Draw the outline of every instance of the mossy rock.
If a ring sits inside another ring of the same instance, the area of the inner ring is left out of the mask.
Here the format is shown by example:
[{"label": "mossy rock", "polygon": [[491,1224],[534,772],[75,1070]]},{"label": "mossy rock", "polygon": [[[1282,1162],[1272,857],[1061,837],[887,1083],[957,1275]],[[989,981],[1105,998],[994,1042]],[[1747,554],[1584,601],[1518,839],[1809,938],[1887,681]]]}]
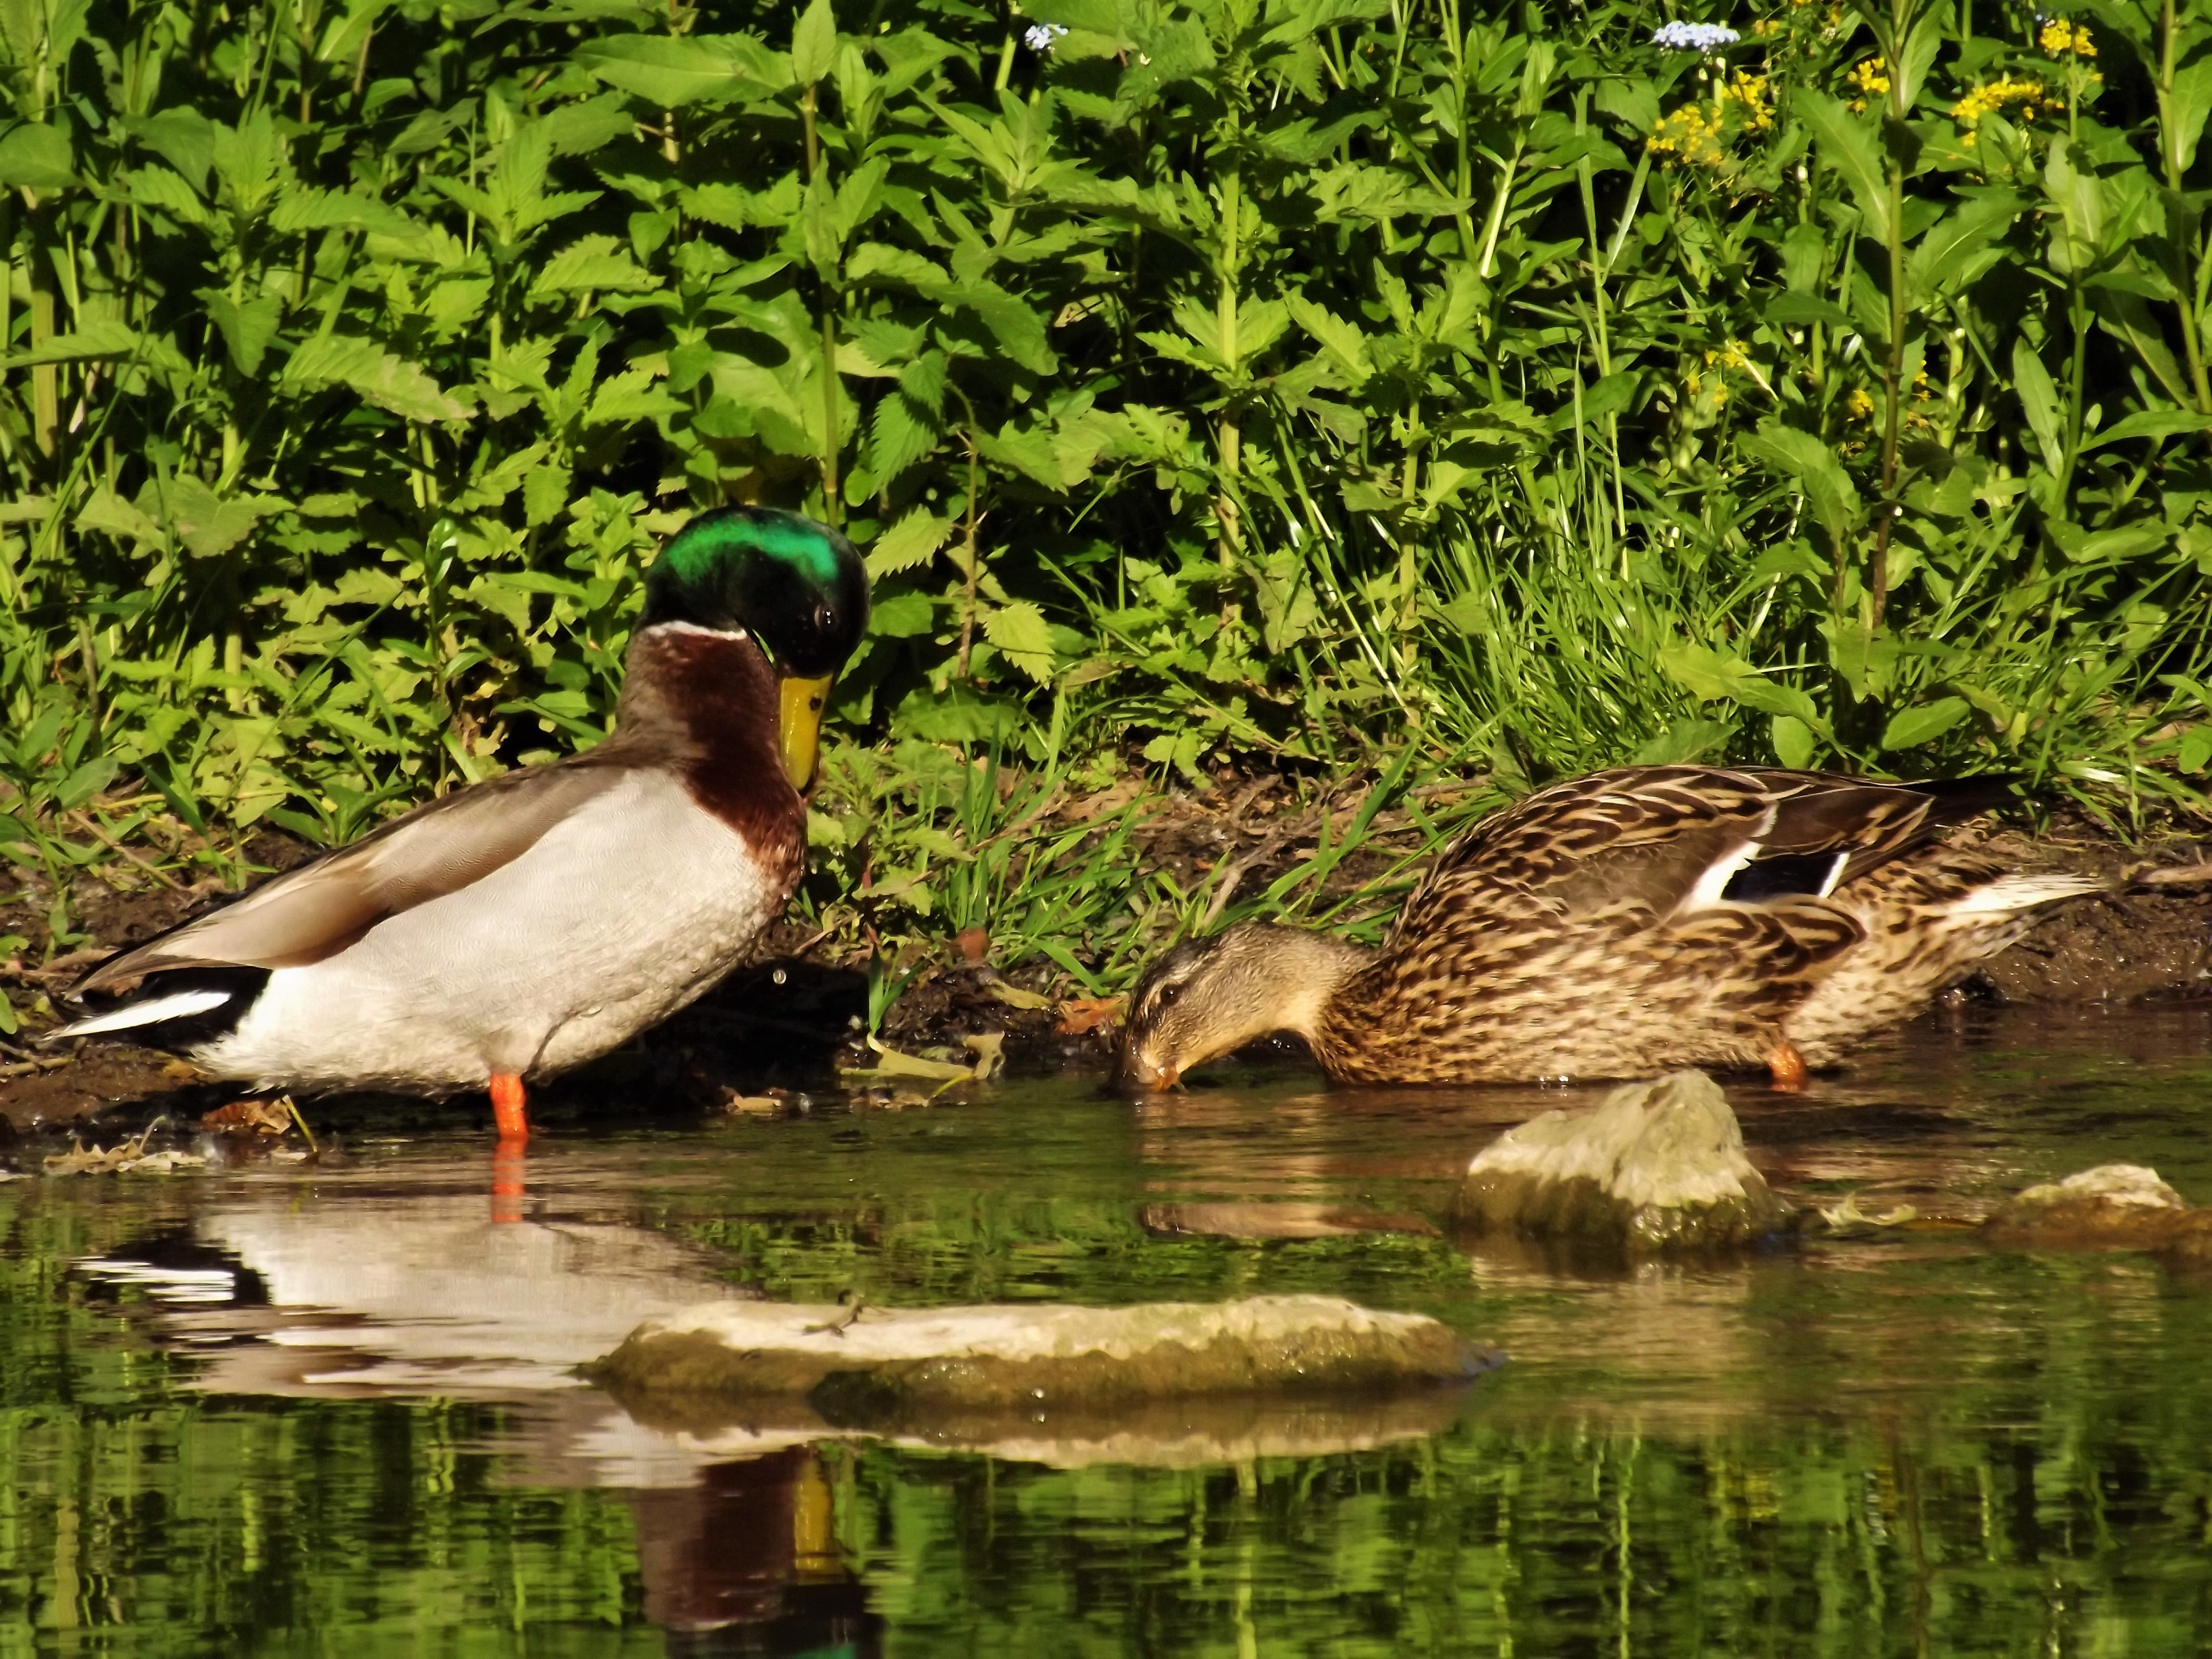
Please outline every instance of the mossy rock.
[{"label": "mossy rock", "polygon": [[1506,1233],[1557,1244],[1632,1255],[1739,1245],[1785,1228],[1793,1213],[1745,1158],[1741,1127],[1720,1089],[1701,1072],[1686,1071],[1615,1090],[1586,1113],[1548,1112],[1504,1133],[1473,1160],[1455,1205],[1454,1219],[1468,1231]]},{"label": "mossy rock", "polygon": [[1120,1309],[1024,1305],[894,1310],[745,1303],[707,1304],[644,1325],[585,1374],[628,1401],[696,1397],[805,1400],[832,1427],[885,1432],[953,1415],[1122,1408],[1162,1399],[1266,1395],[1285,1390],[1360,1395],[1470,1381],[1498,1358],[1426,1316],[1373,1311],[1331,1297],[1261,1297],[1224,1304],[1154,1304]]}]

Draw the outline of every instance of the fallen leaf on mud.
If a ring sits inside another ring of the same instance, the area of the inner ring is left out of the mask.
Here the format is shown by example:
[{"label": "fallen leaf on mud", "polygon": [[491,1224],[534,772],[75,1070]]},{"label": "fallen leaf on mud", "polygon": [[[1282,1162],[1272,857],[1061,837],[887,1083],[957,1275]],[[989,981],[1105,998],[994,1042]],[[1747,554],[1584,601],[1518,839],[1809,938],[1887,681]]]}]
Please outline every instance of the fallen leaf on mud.
[{"label": "fallen leaf on mud", "polygon": [[972,1070],[972,1077],[977,1082],[988,1082],[1004,1069],[1003,1033],[989,1032],[964,1036],[961,1039],[963,1045],[976,1056]]},{"label": "fallen leaf on mud", "polygon": [[878,1085],[911,1085],[919,1079],[937,1083],[938,1086],[929,1091],[930,1098],[960,1083],[986,1081],[1003,1065],[1002,1038],[996,1033],[961,1039],[978,1057],[973,1064],[930,1059],[886,1048],[872,1036],[866,1040],[880,1060],[875,1067],[841,1069],[840,1078],[849,1088]]},{"label": "fallen leaf on mud", "polygon": [[1819,1208],[1820,1218],[1832,1230],[1840,1233],[1874,1231],[1899,1226],[1920,1218],[1920,1212],[1910,1204],[1899,1206],[1879,1216],[1859,1208],[1860,1194],[1856,1191],[1847,1194],[1838,1204]]},{"label": "fallen leaf on mud", "polygon": [[988,994],[1003,1004],[1018,1010],[1042,1010],[1053,1006],[1052,999],[994,978],[985,988]]},{"label": "fallen leaf on mud", "polygon": [[285,1100],[247,1097],[237,1100],[210,1110],[201,1117],[198,1123],[203,1129],[221,1133],[283,1135],[292,1125],[291,1108]]},{"label": "fallen leaf on mud", "polygon": [[1121,996],[1098,999],[1067,1000],[1059,1004],[1060,1018],[1056,1029],[1060,1036],[1085,1035],[1117,1022],[1126,1000]]},{"label": "fallen leaf on mud", "polygon": [[146,1144],[156,1126],[151,1126],[138,1136],[125,1139],[112,1148],[84,1147],[73,1142],[70,1152],[49,1156],[44,1161],[45,1171],[51,1176],[142,1172],[167,1175],[180,1170],[205,1168],[208,1159],[198,1154],[179,1152],[146,1152]]},{"label": "fallen leaf on mud", "polygon": [[1125,777],[1106,789],[1079,799],[1060,808],[1057,815],[1062,820],[1073,823],[1085,823],[1117,810],[1137,799],[1144,787],[1141,777],[1133,775]]},{"label": "fallen leaf on mud", "polygon": [[728,1114],[759,1116],[775,1116],[782,1111],[783,1101],[773,1097],[747,1097],[733,1092],[725,1097],[724,1109]]}]

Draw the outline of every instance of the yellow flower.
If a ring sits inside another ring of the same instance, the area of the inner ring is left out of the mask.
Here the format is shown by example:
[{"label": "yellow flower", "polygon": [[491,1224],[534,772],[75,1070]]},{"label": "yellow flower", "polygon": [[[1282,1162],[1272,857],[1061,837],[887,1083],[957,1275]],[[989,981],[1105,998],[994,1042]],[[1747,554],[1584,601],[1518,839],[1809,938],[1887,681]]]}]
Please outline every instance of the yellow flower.
[{"label": "yellow flower", "polygon": [[1873,401],[1864,387],[1852,389],[1846,400],[1846,410],[1851,418],[1863,421],[1870,419],[1875,412]]},{"label": "yellow flower", "polygon": [[2051,18],[2043,24],[2039,39],[2043,51],[2054,57],[2069,55],[2093,59],[2097,54],[2094,40],[2085,25],[2069,23],[2065,19]]},{"label": "yellow flower", "polygon": [[2043,84],[2031,80],[2017,80],[2007,77],[1970,90],[1951,110],[1952,118],[1962,126],[1972,129],[1984,116],[2006,111],[2008,106],[2016,106],[2009,112],[2022,119],[2031,118],[2045,110],[2063,110],[2063,102],[2051,97]]},{"label": "yellow flower", "polygon": [[1699,105],[1686,105],[1663,118],[1647,139],[1647,148],[1656,154],[1698,166],[1717,166],[1724,157],[1719,141],[1721,121],[1717,112],[1709,116]]},{"label": "yellow flower", "polygon": [[1850,104],[1854,112],[1863,111],[1869,100],[1887,95],[1892,90],[1886,59],[1879,56],[1860,62],[1846,77],[1848,85],[1861,94]]},{"label": "yellow flower", "polygon": [[1718,90],[1717,98],[1723,102],[1735,102],[1741,106],[1746,131],[1763,133],[1771,127],[1771,112],[1768,102],[1770,86],[1768,76],[1740,73]]},{"label": "yellow flower", "polygon": [[1741,369],[1749,367],[1749,361],[1740,341],[1729,340],[1719,350],[1709,349],[1703,354],[1705,364],[1709,367]]}]

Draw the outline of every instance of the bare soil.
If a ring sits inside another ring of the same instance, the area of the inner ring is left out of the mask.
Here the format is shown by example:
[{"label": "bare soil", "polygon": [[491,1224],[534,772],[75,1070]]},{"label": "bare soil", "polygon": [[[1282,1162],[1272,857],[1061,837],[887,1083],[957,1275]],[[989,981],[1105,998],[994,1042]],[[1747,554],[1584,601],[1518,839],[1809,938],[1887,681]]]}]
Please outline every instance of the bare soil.
[{"label": "bare soil", "polygon": [[[635,1123],[643,1101],[674,1121],[761,1100],[787,1101],[838,1088],[837,1067],[872,1063],[860,1040],[868,1003],[864,974],[820,957],[804,929],[785,921],[764,939],[757,958],[690,1008],[615,1054],[533,1095],[532,1116],[544,1123],[585,1125],[611,1116]],[[2116,891],[2065,907],[2013,949],[1984,964],[1961,993],[2003,1002],[2104,1003],[2212,994],[2212,882],[2160,882],[2154,872],[2193,867],[2207,857],[2203,842],[2177,836],[2130,848],[2087,824],[2070,823],[2034,838],[2005,830],[1990,845],[2025,867],[2095,871],[2114,879]],[[77,879],[71,894],[81,945],[44,965],[13,957],[0,963],[0,985],[24,1029],[0,1043],[0,1139],[88,1123],[112,1108],[134,1127],[155,1109],[187,1121],[236,1097],[237,1086],[202,1081],[187,1064],[131,1045],[89,1041],[58,1054],[37,1047],[36,1030],[53,1023],[60,994],[96,960],[171,927],[217,896],[217,884],[167,885],[134,866],[118,865]],[[988,939],[950,941],[943,960],[925,963],[886,1018],[881,1040],[903,1052],[957,1051],[962,1036],[997,1032],[1019,1071],[1103,1070],[1110,1058],[1110,1024],[1065,1035],[1066,1005],[1031,1010],[1009,1006],[1001,988],[1050,995],[1057,975],[1044,964],[1000,972],[989,963]],[[1186,886],[1227,860],[1236,893],[1254,894],[1313,850],[1324,810],[1341,826],[1358,798],[1302,807],[1269,778],[1206,799],[1164,797],[1138,834],[1145,867],[1172,871]],[[1409,814],[1381,814],[1373,840],[1331,873],[1328,893],[1353,894],[1382,878],[1421,838]],[[489,1115],[482,1103],[381,1102],[335,1109],[339,1121],[450,1125],[457,1109]],[[50,896],[35,878],[0,914],[0,933],[41,936]],[[281,833],[258,836],[247,850],[257,865],[281,872],[313,850]],[[1121,802],[1097,797],[1063,813],[1109,811]]]}]

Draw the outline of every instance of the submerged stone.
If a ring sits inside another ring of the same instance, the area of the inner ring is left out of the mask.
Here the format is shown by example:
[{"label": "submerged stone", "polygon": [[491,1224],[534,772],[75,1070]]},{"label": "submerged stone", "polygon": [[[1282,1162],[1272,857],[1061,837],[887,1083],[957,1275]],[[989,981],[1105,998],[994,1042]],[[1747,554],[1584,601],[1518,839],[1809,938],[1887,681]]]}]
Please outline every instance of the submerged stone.
[{"label": "submerged stone", "polygon": [[832,1426],[882,1430],[956,1413],[1100,1407],[1172,1397],[1260,1394],[1285,1389],[1355,1392],[1466,1381],[1497,1361],[1436,1321],[1419,1316],[1373,1311],[1334,1297],[1287,1295],[1219,1304],[1151,1304],[1121,1309],[1003,1304],[919,1310],[714,1302],[647,1322],[586,1374],[629,1402],[641,1396],[801,1397]]},{"label": "submerged stone", "polygon": [[2008,1248],[2116,1248],[2167,1251],[2193,1261],[2212,1258],[2212,1211],[2191,1207],[2148,1167],[2127,1164],[2106,1164],[2027,1188],[1991,1213],[1981,1230],[1989,1243]]},{"label": "submerged stone", "polygon": [[1791,1213],[1745,1158],[1741,1127],[1719,1087],[1701,1072],[1686,1071],[1616,1089],[1587,1113],[1548,1112],[1504,1133],[1473,1160],[1460,1194],[1455,1217],[1469,1229],[1639,1253],[1741,1243],[1778,1230]]}]

